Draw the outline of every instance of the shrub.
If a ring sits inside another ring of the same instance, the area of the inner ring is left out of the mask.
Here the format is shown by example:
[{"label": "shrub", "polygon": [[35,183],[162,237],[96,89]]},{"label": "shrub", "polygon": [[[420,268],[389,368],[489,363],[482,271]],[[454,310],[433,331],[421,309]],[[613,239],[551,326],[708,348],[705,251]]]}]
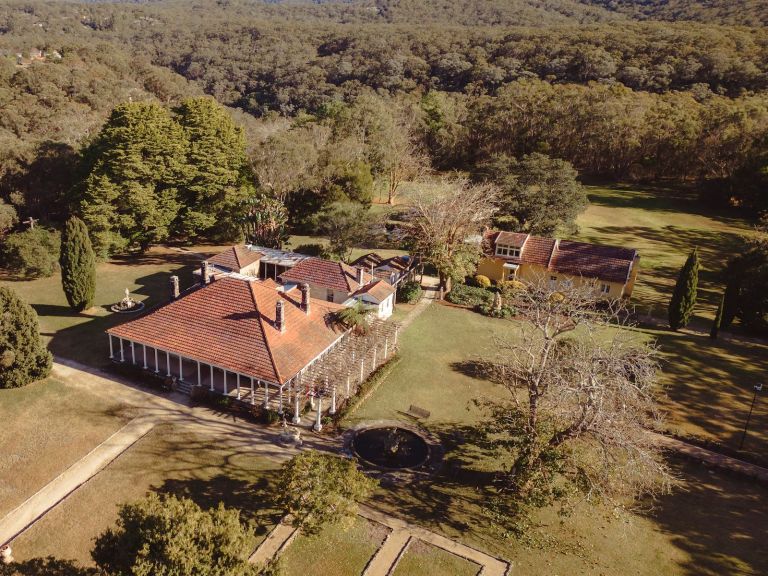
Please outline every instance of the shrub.
[{"label": "shrub", "polygon": [[276,410],[268,409],[262,411],[262,415],[263,423],[269,425],[274,425],[280,421],[280,416]]},{"label": "shrub", "polygon": [[5,237],[2,257],[6,267],[16,274],[31,278],[48,277],[54,274],[58,268],[58,262],[60,247],[59,233],[41,227],[37,227],[23,232],[11,234]]},{"label": "shrub", "polygon": [[415,281],[410,281],[402,284],[399,288],[397,295],[398,301],[403,303],[410,304],[417,302],[422,298],[423,291],[419,283]]},{"label": "shrub", "polygon": [[474,281],[476,286],[487,289],[491,286],[491,281],[487,276],[478,274],[474,276]]},{"label": "shrub", "polygon": [[51,372],[52,356],[40,339],[38,320],[35,311],[11,289],[0,286],[0,388],[9,388],[20,387],[46,377]]},{"label": "shrub", "polygon": [[446,300],[454,304],[471,307],[476,307],[485,304],[491,304],[494,295],[488,290],[483,288],[468,286],[464,284],[456,284],[446,296]]},{"label": "shrub", "polygon": [[300,245],[293,249],[294,252],[308,256],[325,257],[327,254],[327,250],[325,246],[319,243],[309,243]]}]

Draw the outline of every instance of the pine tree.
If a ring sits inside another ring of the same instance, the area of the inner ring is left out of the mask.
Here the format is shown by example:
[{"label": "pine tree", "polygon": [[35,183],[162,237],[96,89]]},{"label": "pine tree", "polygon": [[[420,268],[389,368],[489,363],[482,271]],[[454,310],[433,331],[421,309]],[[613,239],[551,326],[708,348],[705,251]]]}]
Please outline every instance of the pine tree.
[{"label": "pine tree", "polygon": [[88,308],[92,305],[95,294],[95,278],[96,274],[95,257],[87,229],[83,221],[76,217],[72,217],[66,223],[62,239],[60,258],[62,286],[68,302],[72,309],[79,312]]},{"label": "pine tree", "polygon": [[0,337],[0,388],[9,388],[20,387],[45,377],[51,372],[52,356],[40,339],[38,320],[35,311],[11,289],[0,286]]},{"label": "pine tree", "polygon": [[127,247],[134,247],[145,250],[153,244],[166,240],[179,211],[179,189],[187,179],[187,158],[188,142],[182,129],[167,110],[158,104],[147,102],[133,102],[120,105],[115,108],[92,145],[84,153],[85,163],[89,170],[81,192],[79,211],[91,234],[95,249],[101,257]]},{"label": "pine tree", "polygon": [[697,249],[694,248],[680,271],[668,309],[669,325],[673,330],[677,330],[687,325],[691,316],[696,302],[699,264]]},{"label": "pine tree", "polygon": [[181,208],[173,228],[177,235],[189,238],[208,236],[229,240],[239,235],[240,230],[234,208],[254,193],[255,189],[251,180],[243,130],[235,123],[227,110],[210,97],[185,99],[175,111],[175,118],[183,130],[188,141],[186,180],[180,191]]},{"label": "pine tree", "polygon": [[711,328],[710,335],[711,339],[716,339],[719,331],[721,327],[723,318],[725,303],[725,294],[722,296]]}]

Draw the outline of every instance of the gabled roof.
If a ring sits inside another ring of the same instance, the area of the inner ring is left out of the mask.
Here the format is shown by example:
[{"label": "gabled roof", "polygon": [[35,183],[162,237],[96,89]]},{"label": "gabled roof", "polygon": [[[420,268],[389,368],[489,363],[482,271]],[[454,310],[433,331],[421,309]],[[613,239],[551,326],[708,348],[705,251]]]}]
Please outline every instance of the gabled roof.
[{"label": "gabled roof", "polygon": [[353,297],[361,295],[368,295],[379,303],[384,301],[396,291],[394,287],[384,280],[378,279],[360,288],[354,293],[352,295]]},{"label": "gabled roof", "polygon": [[[627,282],[634,261],[638,256],[636,249],[554,239],[518,233],[502,232],[490,232],[485,235],[486,247],[490,255],[517,264],[536,264],[544,267],[553,272],[598,279],[610,282]],[[522,248],[519,257],[496,256],[495,249],[497,243]]]},{"label": "gabled roof", "polygon": [[208,260],[209,264],[237,272],[259,260],[265,255],[261,252],[250,249],[244,245],[236,245],[227,249]]},{"label": "gabled roof", "polygon": [[283,273],[280,277],[283,282],[302,283],[308,283],[344,292],[351,294],[375,278],[368,273],[364,271],[362,284],[357,281],[358,275],[357,269],[342,262],[338,262],[312,257],[298,263],[292,268]]},{"label": "gabled roof", "polygon": [[[280,291],[275,283],[229,277],[223,277],[207,285],[187,293],[177,300],[157,308],[143,316],[107,330],[110,334],[164,350],[248,376],[279,384],[285,383],[336,341],[344,333],[328,317],[343,306],[312,298],[309,316],[301,308],[301,294],[297,289],[286,293]],[[284,301],[285,332],[281,332],[275,325],[276,302],[279,298]]]}]

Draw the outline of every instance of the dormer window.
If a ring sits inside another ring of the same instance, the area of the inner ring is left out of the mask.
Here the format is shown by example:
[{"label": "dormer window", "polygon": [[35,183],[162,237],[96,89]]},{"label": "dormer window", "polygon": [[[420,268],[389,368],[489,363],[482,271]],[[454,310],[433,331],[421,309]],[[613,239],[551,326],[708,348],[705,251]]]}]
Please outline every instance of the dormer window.
[{"label": "dormer window", "polygon": [[496,244],[496,255],[501,256],[509,257],[513,257],[520,258],[520,248],[506,245]]}]

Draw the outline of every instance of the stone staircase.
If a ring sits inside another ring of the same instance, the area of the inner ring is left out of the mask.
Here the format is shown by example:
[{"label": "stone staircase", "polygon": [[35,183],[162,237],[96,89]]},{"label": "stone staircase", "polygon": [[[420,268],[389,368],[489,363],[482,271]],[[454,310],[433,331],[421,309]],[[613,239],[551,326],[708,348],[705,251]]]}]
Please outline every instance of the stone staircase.
[{"label": "stone staircase", "polygon": [[187,395],[191,395],[193,384],[181,380],[177,380],[176,385],[177,391]]}]

